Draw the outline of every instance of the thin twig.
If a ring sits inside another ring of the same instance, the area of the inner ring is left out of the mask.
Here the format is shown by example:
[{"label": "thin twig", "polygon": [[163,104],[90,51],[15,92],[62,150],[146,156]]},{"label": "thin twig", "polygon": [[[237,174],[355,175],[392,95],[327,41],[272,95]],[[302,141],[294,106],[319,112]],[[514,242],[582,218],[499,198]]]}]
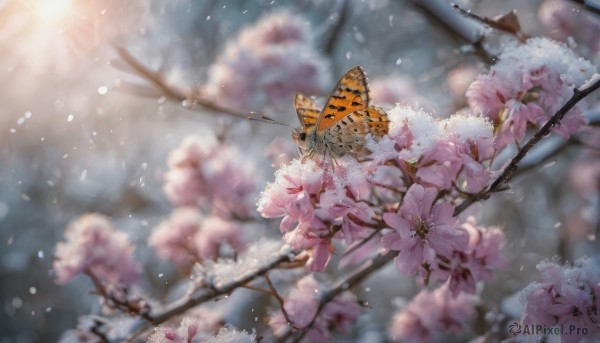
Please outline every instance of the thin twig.
[{"label": "thin twig", "polygon": [[271,293],[277,300],[280,306],[281,311],[288,324],[291,325],[292,328],[297,329],[296,325],[294,323],[289,316],[284,306],[285,302],[283,298],[276,289],[274,285],[268,276],[269,275],[265,273],[263,277],[267,283],[272,293]]},{"label": "thin twig", "polygon": [[319,305],[312,319],[306,327],[302,329],[301,333],[293,342],[300,342],[302,339],[310,330],[321,312],[329,302],[333,300],[336,296],[358,284],[374,272],[385,266],[389,262],[393,260],[397,253],[393,251],[389,251],[378,255],[374,258],[364,263],[361,267],[357,269],[349,275],[340,279],[330,288],[323,292],[319,300]]},{"label": "thin twig", "polygon": [[135,74],[145,79],[157,88],[167,99],[181,103],[188,102],[189,106],[185,106],[191,108],[197,105],[208,111],[225,114],[240,118],[247,119],[252,113],[222,106],[208,99],[202,98],[197,92],[190,89],[184,89],[168,84],[161,73],[150,69],[143,64],[132,55],[129,51],[122,47],[116,47],[117,52],[123,61],[129,65]]},{"label": "thin twig", "polygon": [[600,87],[600,80],[597,81],[583,90],[575,89],[573,95],[551,118],[539,131],[535,133],[519,151],[515,157],[510,162],[500,175],[492,184],[477,194],[466,200],[455,208],[454,216],[458,215],[475,202],[488,198],[493,193],[507,189],[508,182],[514,175],[521,161],[536,144],[550,133],[554,126],[560,125],[560,122],[566,114],[569,111],[580,101],[588,95]]},{"label": "thin twig", "polygon": [[[106,289],[102,283],[91,270],[87,269],[86,268],[85,273],[91,280],[96,288],[97,294],[107,300],[107,306],[111,306],[110,303],[111,301],[115,308],[120,310],[125,313],[132,314],[141,318],[145,320],[150,323],[154,323],[154,319],[149,313],[149,308],[145,307],[141,307],[128,299],[122,300],[114,296],[111,292]],[[127,296],[125,287],[122,292]],[[143,299],[138,299],[141,301]]]},{"label": "thin twig", "polygon": [[174,316],[185,312],[193,307],[221,296],[229,294],[238,288],[262,276],[269,271],[277,267],[281,264],[287,262],[291,262],[296,254],[283,254],[276,259],[258,269],[254,272],[237,281],[230,283],[219,288],[215,287],[209,289],[204,292],[191,297],[184,302],[173,307],[159,314],[155,315],[152,323],[143,326],[132,334],[126,339],[127,342],[131,342],[140,335],[149,330],[152,326],[156,326],[164,322]]},{"label": "thin twig", "polygon": [[508,34],[513,35],[523,42],[528,38],[528,35],[524,34],[521,30],[520,24],[517,16],[514,10],[496,18],[492,19],[485,17],[480,16],[469,11],[465,10],[456,4],[450,5],[461,14],[466,17],[470,18],[498,31]]}]

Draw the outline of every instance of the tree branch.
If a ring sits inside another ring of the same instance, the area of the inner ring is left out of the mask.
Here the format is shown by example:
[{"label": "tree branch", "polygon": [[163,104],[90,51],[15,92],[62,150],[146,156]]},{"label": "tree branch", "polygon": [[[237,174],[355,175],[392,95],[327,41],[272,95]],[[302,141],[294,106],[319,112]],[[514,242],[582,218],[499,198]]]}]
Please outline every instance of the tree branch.
[{"label": "tree branch", "polygon": [[[303,328],[299,336],[294,339],[294,342],[300,342],[302,339],[310,330],[321,312],[330,301],[343,292],[359,284],[360,283],[374,272],[385,266],[388,262],[392,261],[397,254],[397,252],[389,251],[388,252],[381,254],[366,262],[360,267],[347,276],[342,278],[332,285],[330,288],[323,292],[319,300],[319,305],[315,314],[307,326]],[[288,337],[284,337],[283,341]]]},{"label": "tree branch", "polygon": [[588,95],[600,87],[600,80],[596,80],[593,84],[583,89],[574,89],[573,95],[546,123],[539,131],[535,133],[519,151],[515,157],[510,162],[500,175],[492,184],[477,194],[466,200],[455,208],[454,216],[457,216],[474,203],[481,200],[486,199],[493,193],[505,190],[508,185],[508,181],[513,177],[521,161],[536,144],[550,133],[553,128],[558,125],[565,115],[569,111],[580,101]]},{"label": "tree branch", "polygon": [[254,272],[237,281],[228,284],[219,288],[214,287],[194,296],[192,296],[184,302],[173,307],[159,314],[153,315],[153,319],[152,323],[144,325],[127,338],[125,342],[133,342],[136,338],[152,328],[153,326],[157,326],[174,316],[181,314],[198,305],[214,299],[220,296],[228,294],[250,282],[264,275],[269,271],[276,268],[284,263],[293,261],[297,254],[283,254],[276,259],[258,269]]},{"label": "tree branch", "polygon": [[150,69],[143,64],[132,55],[129,51],[122,47],[116,47],[117,52],[121,58],[132,70],[135,74],[141,77],[153,85],[168,99],[176,102],[183,103],[188,102],[185,107],[192,108],[199,106],[211,112],[222,113],[236,117],[247,119],[252,113],[222,106],[208,99],[202,97],[197,91],[190,89],[182,89],[167,83],[161,73]]}]

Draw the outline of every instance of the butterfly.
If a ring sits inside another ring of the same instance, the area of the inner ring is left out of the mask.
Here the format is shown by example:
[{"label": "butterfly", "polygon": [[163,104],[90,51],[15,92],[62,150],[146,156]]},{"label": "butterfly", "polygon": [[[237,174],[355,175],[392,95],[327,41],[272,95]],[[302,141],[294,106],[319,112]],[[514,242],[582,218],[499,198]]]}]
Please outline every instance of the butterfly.
[{"label": "butterfly", "polygon": [[345,73],[333,88],[325,105],[322,109],[310,98],[302,94],[295,94],[294,105],[302,127],[293,131],[292,136],[305,157],[311,157],[316,153],[325,155],[329,154],[333,158],[349,154],[360,156],[370,152],[366,147],[367,136],[372,135],[376,140],[388,133],[389,120],[385,111],[379,107],[371,105],[371,99],[369,91],[368,82],[365,72],[359,65]]}]

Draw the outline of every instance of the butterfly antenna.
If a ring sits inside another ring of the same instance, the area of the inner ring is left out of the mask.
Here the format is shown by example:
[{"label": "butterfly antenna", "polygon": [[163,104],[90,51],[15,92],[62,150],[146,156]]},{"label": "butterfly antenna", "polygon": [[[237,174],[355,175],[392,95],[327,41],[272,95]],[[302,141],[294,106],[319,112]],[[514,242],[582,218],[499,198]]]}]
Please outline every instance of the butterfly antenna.
[{"label": "butterfly antenna", "polygon": [[251,111],[252,116],[249,116],[248,119],[253,121],[257,121],[269,124],[284,126],[294,129],[294,128],[287,124],[283,123],[280,122],[274,119],[264,115],[257,115],[256,113],[252,112]]}]

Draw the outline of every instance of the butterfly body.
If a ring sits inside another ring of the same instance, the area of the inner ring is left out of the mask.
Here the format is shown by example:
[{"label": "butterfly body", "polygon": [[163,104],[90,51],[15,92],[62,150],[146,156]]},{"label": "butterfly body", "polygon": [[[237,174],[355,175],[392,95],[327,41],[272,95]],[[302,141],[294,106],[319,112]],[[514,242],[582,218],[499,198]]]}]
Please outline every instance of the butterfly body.
[{"label": "butterfly body", "polygon": [[325,105],[322,109],[311,99],[301,94],[296,95],[294,104],[301,124],[301,128],[293,132],[293,137],[305,156],[311,156],[315,153],[337,157],[347,154],[364,155],[370,153],[366,146],[367,137],[371,135],[375,138],[379,138],[388,133],[388,120],[387,115],[383,109],[371,105],[367,79],[364,70],[358,66],[349,70],[338,82],[332,91]]}]

